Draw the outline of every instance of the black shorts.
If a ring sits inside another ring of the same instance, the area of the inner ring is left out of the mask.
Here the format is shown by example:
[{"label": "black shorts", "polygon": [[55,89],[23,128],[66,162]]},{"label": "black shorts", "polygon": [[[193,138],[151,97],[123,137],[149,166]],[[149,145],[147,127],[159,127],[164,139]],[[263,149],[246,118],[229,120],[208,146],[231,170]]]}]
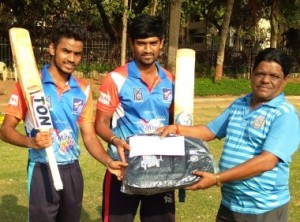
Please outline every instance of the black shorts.
[{"label": "black shorts", "polygon": [[281,206],[265,213],[257,215],[251,214],[243,214],[234,212],[228,209],[228,208],[221,204],[217,215],[216,222],[250,222],[248,221],[255,222],[288,222],[288,209],[289,203],[288,203]]},{"label": "black shorts", "polygon": [[80,220],[83,192],[83,176],[78,161],[74,162],[74,163],[66,165],[59,165],[59,170],[63,185],[63,190],[59,191],[55,190],[48,165],[39,163],[29,163],[28,171],[29,195],[29,222],[39,222],[43,221],[52,222],[79,222]]},{"label": "black shorts", "polygon": [[131,222],[133,221],[139,205],[140,203],[140,220],[143,222],[155,222],[159,221],[170,222],[175,222],[175,205],[174,192],[169,192],[152,195],[130,195],[120,192],[121,185],[121,181],[117,180],[116,176],[111,174],[110,172],[106,171],[103,186],[102,214],[102,221],[107,222]]}]

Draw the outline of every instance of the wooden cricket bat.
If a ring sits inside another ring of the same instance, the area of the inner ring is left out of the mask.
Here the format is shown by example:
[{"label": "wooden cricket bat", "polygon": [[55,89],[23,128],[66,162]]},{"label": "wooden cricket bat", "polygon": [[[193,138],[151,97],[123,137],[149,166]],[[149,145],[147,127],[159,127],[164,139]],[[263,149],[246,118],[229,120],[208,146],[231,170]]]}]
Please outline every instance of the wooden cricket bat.
[{"label": "wooden cricket bat", "polygon": [[[30,36],[28,30],[21,28],[11,28],[9,31],[9,35],[12,52],[14,61],[16,68],[17,73],[26,103],[33,120],[35,128],[41,131],[49,131],[53,126],[49,110],[46,101],[38,69],[36,63],[32,47]],[[62,190],[63,186],[52,146],[45,148],[46,153],[49,164],[54,186],[56,190]]]},{"label": "wooden cricket bat", "polygon": [[[195,50],[189,49],[187,48],[177,49],[176,60],[175,83],[174,108],[174,123],[182,125],[193,125],[194,96],[194,90],[195,68]],[[178,193],[179,197],[179,202],[185,202],[185,190],[180,188]]]},{"label": "wooden cricket bat", "polygon": [[183,48],[177,50],[176,59],[175,85],[174,108],[174,120],[176,124],[185,125],[193,125],[193,120],[194,98],[194,91],[195,69],[195,51],[191,49]]}]

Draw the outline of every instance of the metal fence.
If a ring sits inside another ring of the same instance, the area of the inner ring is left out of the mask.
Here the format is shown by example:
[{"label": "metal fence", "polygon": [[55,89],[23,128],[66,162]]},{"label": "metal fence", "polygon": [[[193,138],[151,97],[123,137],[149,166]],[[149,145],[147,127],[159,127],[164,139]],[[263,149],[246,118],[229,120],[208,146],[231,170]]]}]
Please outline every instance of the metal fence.
[{"label": "metal fence", "polygon": [[[226,45],[224,61],[224,75],[231,77],[249,77],[249,75],[255,56],[260,49],[258,46],[251,44],[245,39],[239,39],[238,41],[235,39],[229,38]],[[94,67],[98,71],[102,69],[109,69],[120,65],[121,46],[117,44],[113,44],[108,40],[103,40],[99,41],[93,40],[85,43],[84,52],[81,64],[86,64],[86,66],[90,66],[89,73]],[[196,77],[211,77],[214,73],[214,69],[217,55],[218,39],[210,37],[202,37],[204,38],[196,43],[180,43],[178,48],[193,48],[196,52]],[[35,40],[33,44],[34,53],[38,64],[40,66],[48,62],[50,58],[48,50],[47,40]],[[9,41],[5,38],[0,36],[0,61],[5,63],[9,70],[13,71],[13,61]],[[281,47],[286,53],[292,56],[294,63],[292,73],[297,76],[300,71],[300,50],[292,50]],[[164,50],[160,59],[161,64],[165,62],[167,57],[167,45],[165,45]],[[130,49],[127,49],[127,59],[130,60],[131,56]]]}]

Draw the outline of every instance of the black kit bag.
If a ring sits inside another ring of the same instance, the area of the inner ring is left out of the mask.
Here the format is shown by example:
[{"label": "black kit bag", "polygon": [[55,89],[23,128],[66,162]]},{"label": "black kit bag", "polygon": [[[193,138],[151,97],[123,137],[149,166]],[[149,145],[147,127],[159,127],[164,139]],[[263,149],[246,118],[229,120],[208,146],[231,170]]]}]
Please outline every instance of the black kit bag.
[{"label": "black kit bag", "polygon": [[[126,153],[128,165],[125,171],[124,179],[122,181],[121,192],[128,194],[134,194],[151,195],[182,188],[197,183],[201,178],[191,173],[195,170],[204,171],[214,173],[214,160],[206,143],[198,139],[188,137],[184,137],[185,155],[183,156],[156,155],[136,156],[129,158],[129,152]],[[142,136],[160,136],[156,134],[142,134]],[[129,143],[129,137],[126,141]]]}]

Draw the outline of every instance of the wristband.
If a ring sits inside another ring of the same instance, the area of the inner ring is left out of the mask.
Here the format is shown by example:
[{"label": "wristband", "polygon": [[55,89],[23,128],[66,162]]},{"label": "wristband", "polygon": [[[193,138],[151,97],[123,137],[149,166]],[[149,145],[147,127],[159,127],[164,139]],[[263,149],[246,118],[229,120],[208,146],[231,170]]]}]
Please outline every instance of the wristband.
[{"label": "wristband", "polygon": [[110,139],[110,144],[113,144],[114,139],[119,138],[116,136],[112,136]]},{"label": "wristband", "polygon": [[221,181],[220,173],[216,173],[218,174],[215,174],[216,182],[216,186],[220,187],[224,186],[223,185]]}]

